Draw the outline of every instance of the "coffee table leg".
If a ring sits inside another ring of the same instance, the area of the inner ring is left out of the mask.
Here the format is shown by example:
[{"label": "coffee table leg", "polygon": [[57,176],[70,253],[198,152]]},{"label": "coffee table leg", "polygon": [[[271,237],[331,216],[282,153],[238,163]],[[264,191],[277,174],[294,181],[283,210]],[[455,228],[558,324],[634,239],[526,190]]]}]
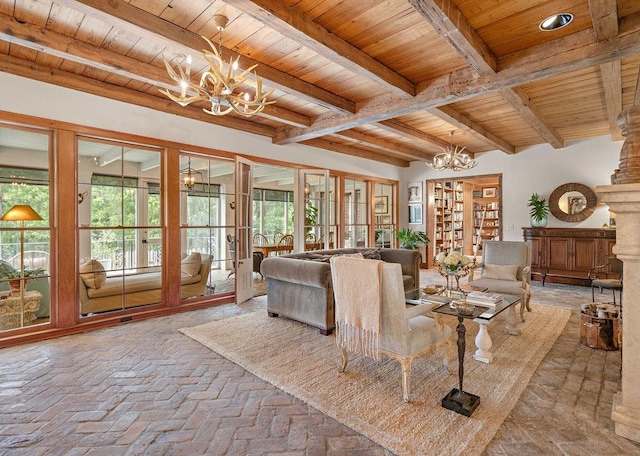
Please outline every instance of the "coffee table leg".
[{"label": "coffee table leg", "polygon": [[508,334],[513,335],[519,335],[521,331],[515,326],[520,323],[520,319],[515,310],[515,305],[511,305],[507,310],[506,321],[506,330]]},{"label": "coffee table leg", "polygon": [[488,331],[488,327],[489,321],[482,319],[473,319],[479,325],[479,329],[475,339],[475,343],[477,348],[474,355],[474,359],[488,364],[493,360],[493,355],[490,351],[492,345],[492,341]]}]

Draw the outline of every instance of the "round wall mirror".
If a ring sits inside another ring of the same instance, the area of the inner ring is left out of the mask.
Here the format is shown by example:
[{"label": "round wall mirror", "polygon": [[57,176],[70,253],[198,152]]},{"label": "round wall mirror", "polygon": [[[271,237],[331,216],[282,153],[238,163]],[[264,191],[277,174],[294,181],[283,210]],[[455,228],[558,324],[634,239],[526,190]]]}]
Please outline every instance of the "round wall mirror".
[{"label": "round wall mirror", "polygon": [[578,222],[587,219],[593,212],[597,204],[597,197],[594,191],[589,187],[585,185],[577,183],[567,183],[556,188],[551,194],[549,198],[549,205],[551,213],[559,220],[567,222]]}]

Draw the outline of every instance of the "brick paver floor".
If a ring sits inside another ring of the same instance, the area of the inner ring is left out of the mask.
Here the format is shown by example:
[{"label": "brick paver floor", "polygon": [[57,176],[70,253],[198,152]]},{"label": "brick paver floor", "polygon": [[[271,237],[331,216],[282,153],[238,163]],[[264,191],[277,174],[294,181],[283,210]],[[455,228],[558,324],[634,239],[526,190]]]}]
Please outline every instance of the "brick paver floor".
[{"label": "brick paver floor", "polygon": [[[257,298],[239,306],[232,304],[144,321],[123,324],[119,326],[22,346],[0,350],[0,455],[353,455],[381,455],[389,453],[366,438],[247,372],[177,331],[181,328],[229,317],[264,305],[264,298]],[[590,290],[547,283],[544,288],[534,285],[534,296],[544,297],[545,304],[571,305],[574,309],[568,325],[538,369],[527,388],[485,453],[495,455],[640,454],[640,445],[615,435],[610,417],[612,399],[619,386],[621,353],[589,349],[579,343],[579,302],[590,299]],[[423,270],[422,284],[435,278]]]}]

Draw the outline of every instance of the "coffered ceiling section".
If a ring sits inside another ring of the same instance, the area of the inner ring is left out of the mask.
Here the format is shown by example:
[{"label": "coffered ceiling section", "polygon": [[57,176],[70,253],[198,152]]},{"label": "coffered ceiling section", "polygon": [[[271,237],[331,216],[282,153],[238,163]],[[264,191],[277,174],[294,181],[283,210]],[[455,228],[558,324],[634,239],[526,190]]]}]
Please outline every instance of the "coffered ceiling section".
[{"label": "coffered ceiling section", "polygon": [[[513,0],[498,2],[491,0],[115,0],[0,0],[0,70],[10,73],[227,127],[270,137],[275,144],[300,143],[405,167],[412,161],[426,161],[450,143],[449,131],[455,131],[452,141],[472,154],[495,150],[513,155],[530,146],[545,143],[562,150],[567,141],[602,135],[622,140],[616,121],[618,114],[636,102],[640,59],[640,0]],[[223,59],[238,58],[241,69],[256,65],[266,90],[274,88],[273,103],[256,116],[213,116],[202,111],[207,105],[195,103],[183,108],[160,93],[159,89],[178,90],[165,69],[163,57],[176,66],[193,55],[192,72],[196,80],[207,67],[201,51],[208,46],[201,35],[222,46]],[[545,18],[558,13],[570,13],[574,20],[561,29],[542,31],[539,26]],[[223,32],[217,31],[212,17],[220,13],[230,20]]]}]

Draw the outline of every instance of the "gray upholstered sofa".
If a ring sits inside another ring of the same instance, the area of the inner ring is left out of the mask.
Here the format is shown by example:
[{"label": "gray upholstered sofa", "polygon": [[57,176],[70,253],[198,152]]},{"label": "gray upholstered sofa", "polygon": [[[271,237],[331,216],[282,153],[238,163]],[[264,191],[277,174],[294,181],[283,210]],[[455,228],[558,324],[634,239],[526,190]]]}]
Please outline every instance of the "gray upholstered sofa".
[{"label": "gray upholstered sofa", "polygon": [[267,311],[270,316],[284,316],[317,327],[323,335],[331,334],[335,326],[334,300],[329,259],[332,255],[343,254],[362,253],[365,258],[375,258],[388,262],[401,264],[405,290],[419,287],[419,278],[420,256],[417,251],[405,249],[345,248],[342,249],[320,250],[264,258],[261,265],[262,274],[267,280]]}]

